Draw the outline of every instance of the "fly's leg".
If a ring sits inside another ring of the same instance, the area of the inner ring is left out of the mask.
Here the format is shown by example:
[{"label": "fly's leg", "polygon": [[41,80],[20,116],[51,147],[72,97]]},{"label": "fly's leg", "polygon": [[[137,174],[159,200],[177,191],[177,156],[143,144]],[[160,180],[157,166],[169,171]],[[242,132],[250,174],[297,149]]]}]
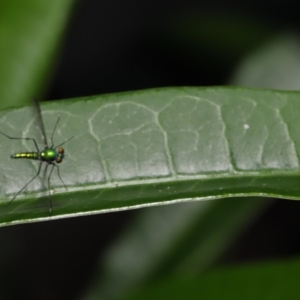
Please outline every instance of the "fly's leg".
[{"label": "fly's leg", "polygon": [[53,149],[53,147],[56,148],[61,146],[67,142],[74,138],[74,136],[73,136],[62,143],[54,147],[53,137],[58,124],[60,120],[60,115],[59,115],[53,130],[50,140],[51,140],[51,144],[50,148]]},{"label": "fly's leg", "polygon": [[[49,175],[48,180],[47,179],[48,184],[49,200],[49,212],[51,216],[52,210],[52,201],[50,191],[50,178],[53,170],[53,166],[52,168]],[[47,171],[47,169],[50,164],[51,163],[47,163],[45,168],[44,171],[43,179],[43,183],[44,185],[44,181]]]},{"label": "fly's leg", "polygon": [[52,168],[49,175],[48,180],[48,184],[49,186],[50,178],[50,177],[55,166],[57,168],[57,172],[58,176],[60,179],[62,183],[66,189],[67,190],[68,190],[67,186],[65,184],[60,175],[59,168],[55,163],[51,163],[53,167]]},{"label": "fly's leg", "polygon": [[28,138],[16,137],[12,137],[0,131],[0,133],[10,139],[19,140],[29,140],[33,141],[34,144],[38,153],[40,153],[40,151],[38,147],[35,139],[33,138]]},{"label": "fly's leg", "polygon": [[52,167],[49,174],[48,179],[48,188],[49,192],[50,204],[50,215],[52,211],[52,202],[50,192],[50,180],[54,167],[58,168],[57,169],[57,172],[58,176],[66,189],[68,190],[68,189],[61,177],[59,171],[59,167],[54,163],[48,163],[48,166],[47,164],[46,168],[51,164],[52,166]]},{"label": "fly's leg", "polygon": [[53,142],[53,138],[55,131],[60,119],[60,115],[59,115],[53,130],[51,137],[51,144],[50,148],[53,148],[54,144]]},{"label": "fly's leg", "polygon": [[14,199],[27,187],[35,178],[39,176],[41,168],[43,161],[40,161],[39,167],[37,172],[35,176],[22,187],[17,193],[9,202],[7,205],[7,206],[11,204]]}]

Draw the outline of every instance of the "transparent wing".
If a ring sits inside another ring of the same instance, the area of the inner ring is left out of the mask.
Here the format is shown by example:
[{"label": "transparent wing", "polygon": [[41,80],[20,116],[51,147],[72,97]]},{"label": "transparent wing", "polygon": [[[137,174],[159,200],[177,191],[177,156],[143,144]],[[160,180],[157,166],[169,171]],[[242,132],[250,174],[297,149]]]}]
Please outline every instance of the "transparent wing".
[{"label": "transparent wing", "polygon": [[[38,134],[36,134],[38,141],[44,144],[44,148],[48,148],[48,144],[45,129],[41,111],[39,103],[37,99],[36,98],[32,98],[32,102],[34,121],[34,125],[38,132]],[[48,164],[46,164],[42,173],[41,178],[41,187],[42,191],[47,189],[46,183],[47,171]]]},{"label": "transparent wing", "polygon": [[45,130],[44,125],[44,124],[40,107],[38,100],[36,98],[32,98],[32,102],[33,106],[35,121],[35,125],[37,129],[40,133],[41,138],[45,148],[48,148],[48,144]]}]

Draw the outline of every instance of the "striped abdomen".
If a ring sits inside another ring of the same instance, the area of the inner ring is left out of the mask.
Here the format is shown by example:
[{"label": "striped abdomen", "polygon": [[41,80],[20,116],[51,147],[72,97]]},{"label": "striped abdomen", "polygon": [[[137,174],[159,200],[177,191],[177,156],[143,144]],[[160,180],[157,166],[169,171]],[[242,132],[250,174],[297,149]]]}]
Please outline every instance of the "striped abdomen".
[{"label": "striped abdomen", "polygon": [[30,159],[39,160],[39,154],[36,152],[20,152],[22,153],[18,153],[11,155],[11,158],[20,159],[18,158],[25,159]]}]

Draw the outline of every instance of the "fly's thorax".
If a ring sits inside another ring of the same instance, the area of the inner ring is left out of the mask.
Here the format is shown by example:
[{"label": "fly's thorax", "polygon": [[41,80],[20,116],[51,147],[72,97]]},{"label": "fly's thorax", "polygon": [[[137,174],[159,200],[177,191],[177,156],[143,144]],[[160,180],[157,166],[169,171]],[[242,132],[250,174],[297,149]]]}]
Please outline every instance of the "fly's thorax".
[{"label": "fly's thorax", "polygon": [[41,160],[48,162],[52,162],[56,160],[57,156],[58,155],[56,150],[51,148],[48,148],[44,149],[44,150],[40,152],[40,156]]}]

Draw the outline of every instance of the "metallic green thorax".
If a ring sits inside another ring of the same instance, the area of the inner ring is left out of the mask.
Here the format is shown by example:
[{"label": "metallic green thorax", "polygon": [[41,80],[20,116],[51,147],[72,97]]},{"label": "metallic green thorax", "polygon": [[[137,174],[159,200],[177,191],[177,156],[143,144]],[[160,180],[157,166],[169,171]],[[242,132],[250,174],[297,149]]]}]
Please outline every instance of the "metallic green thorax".
[{"label": "metallic green thorax", "polygon": [[58,154],[57,153],[55,149],[48,148],[40,152],[41,160],[44,161],[50,162],[55,161],[56,158]]},{"label": "metallic green thorax", "polygon": [[48,162],[52,162],[55,161],[58,155],[58,154],[55,149],[48,148],[40,152],[41,153],[35,152],[24,152],[18,153],[11,155],[11,158],[20,159],[29,159],[40,160]]}]

